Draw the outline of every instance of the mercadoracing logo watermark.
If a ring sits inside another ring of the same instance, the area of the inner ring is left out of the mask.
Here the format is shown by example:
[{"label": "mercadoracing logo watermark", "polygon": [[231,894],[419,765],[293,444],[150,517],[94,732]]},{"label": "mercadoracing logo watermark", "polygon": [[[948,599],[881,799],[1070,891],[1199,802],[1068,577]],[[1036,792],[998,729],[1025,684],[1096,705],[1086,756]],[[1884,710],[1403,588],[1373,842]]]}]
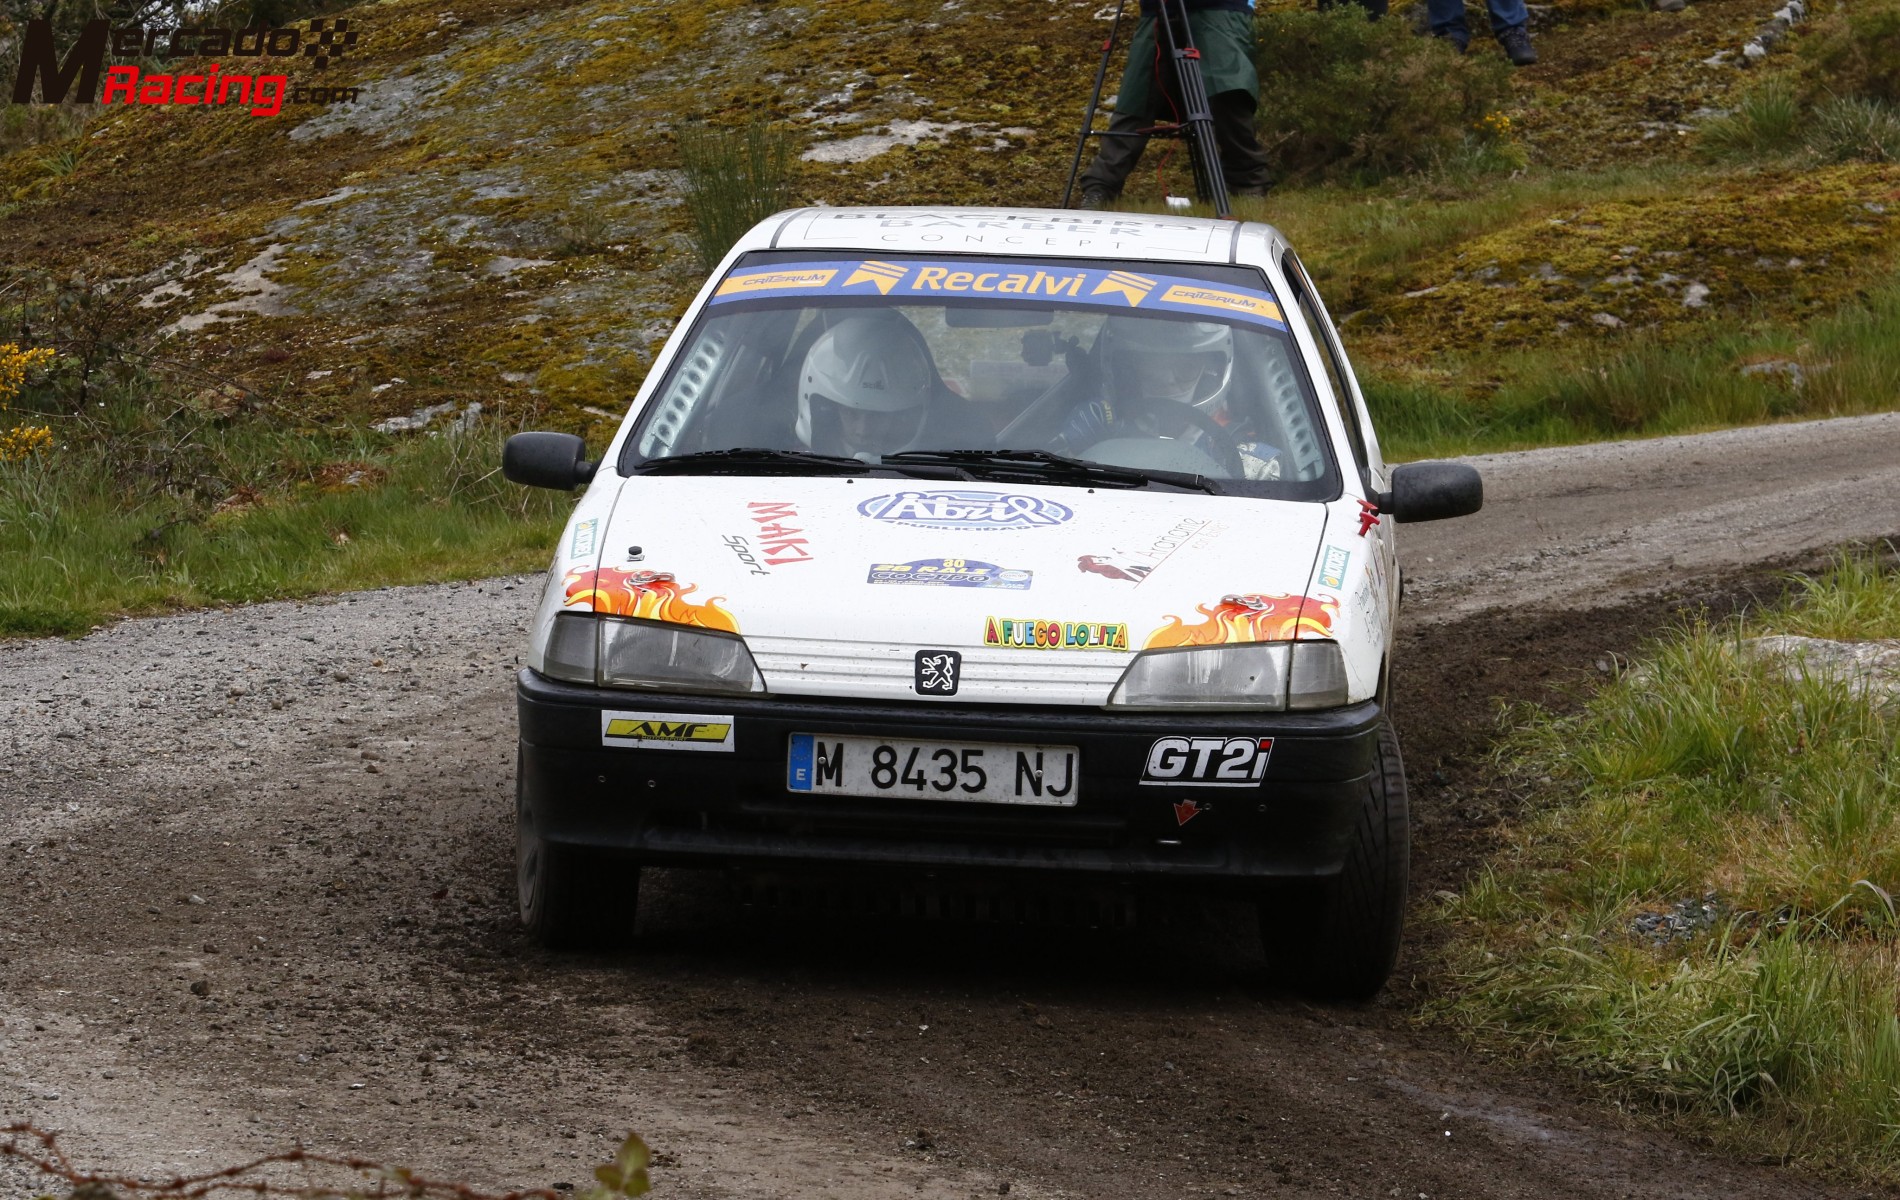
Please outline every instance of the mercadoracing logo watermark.
[{"label": "mercadoracing logo watermark", "polygon": [[[281,60],[307,59],[319,71],[353,51],[360,37],[347,19],[312,19],[304,27],[250,27],[234,29],[202,25],[150,26],[137,22],[116,26],[106,19],[91,20],[61,57],[49,19],[37,18],[26,22],[11,100],[18,104],[33,104],[36,82],[41,104],[71,102],[184,107],[238,105],[259,116],[276,116],[286,104],[327,104],[355,102],[360,91],[356,86],[291,86]],[[111,62],[114,58],[166,63],[172,59],[231,59],[173,73]]]}]

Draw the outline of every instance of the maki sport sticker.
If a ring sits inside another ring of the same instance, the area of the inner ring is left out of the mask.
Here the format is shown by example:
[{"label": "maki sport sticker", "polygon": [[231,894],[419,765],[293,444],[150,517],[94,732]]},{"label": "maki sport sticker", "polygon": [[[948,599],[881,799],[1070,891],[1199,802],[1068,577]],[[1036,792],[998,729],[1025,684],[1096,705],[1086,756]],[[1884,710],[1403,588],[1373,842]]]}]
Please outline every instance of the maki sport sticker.
[{"label": "maki sport sticker", "polygon": [[969,588],[991,588],[1003,590],[1021,591],[1030,589],[1033,576],[1029,570],[1011,569],[976,560],[959,558],[931,558],[899,563],[873,563],[869,569],[866,583]]}]

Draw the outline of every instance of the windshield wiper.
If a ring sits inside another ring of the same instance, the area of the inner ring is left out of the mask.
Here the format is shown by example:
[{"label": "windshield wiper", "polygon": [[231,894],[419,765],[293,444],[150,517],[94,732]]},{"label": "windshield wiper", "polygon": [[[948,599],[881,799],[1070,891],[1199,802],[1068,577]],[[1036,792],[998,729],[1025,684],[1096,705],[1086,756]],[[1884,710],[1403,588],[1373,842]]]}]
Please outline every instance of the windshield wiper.
[{"label": "windshield wiper", "polygon": [[881,457],[883,465],[900,468],[909,463],[952,466],[991,478],[1015,478],[1026,481],[1141,489],[1153,482],[1217,495],[1222,490],[1217,482],[1202,475],[1175,471],[1138,469],[1091,462],[1046,451],[998,449],[994,450],[938,450],[906,451]]},{"label": "windshield wiper", "polygon": [[855,475],[878,471],[918,478],[968,480],[972,476],[960,467],[933,461],[868,463],[857,458],[793,449],[735,448],[647,459],[633,469],[639,474],[766,474]]},{"label": "windshield wiper", "polygon": [[661,457],[643,461],[634,470],[641,474],[704,474],[737,473],[793,474],[864,474],[871,470],[871,465],[854,458],[796,450],[753,448],[734,448]]}]

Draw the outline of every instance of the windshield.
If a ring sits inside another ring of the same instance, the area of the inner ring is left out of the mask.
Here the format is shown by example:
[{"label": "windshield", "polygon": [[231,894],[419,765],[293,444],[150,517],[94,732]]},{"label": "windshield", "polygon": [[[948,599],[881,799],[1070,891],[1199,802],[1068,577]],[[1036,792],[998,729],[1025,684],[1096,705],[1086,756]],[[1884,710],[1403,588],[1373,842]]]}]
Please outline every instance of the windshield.
[{"label": "windshield", "polygon": [[873,260],[776,253],[748,255],[723,279],[625,447],[620,470],[657,469],[657,461],[737,449],[766,450],[836,471],[839,459],[892,466],[944,459],[977,478],[1009,458],[1011,470],[1047,469],[1055,483],[1095,484],[1094,463],[1141,479],[1196,479],[1220,490],[1291,499],[1331,499],[1339,490],[1324,425],[1277,300],[1254,269],[1174,264],[1107,266],[1064,260],[895,257]]}]

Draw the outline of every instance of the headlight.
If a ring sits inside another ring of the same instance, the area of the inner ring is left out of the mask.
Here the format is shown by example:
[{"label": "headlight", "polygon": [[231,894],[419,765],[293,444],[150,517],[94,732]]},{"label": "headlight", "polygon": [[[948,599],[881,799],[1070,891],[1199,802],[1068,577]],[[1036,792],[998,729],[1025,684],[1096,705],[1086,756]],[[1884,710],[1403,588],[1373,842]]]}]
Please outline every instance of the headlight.
[{"label": "headlight", "polygon": [[1110,706],[1164,709],[1188,708],[1269,710],[1314,709],[1343,705],[1348,697],[1343,656],[1337,643],[1325,641],[1253,643],[1144,652],[1131,663],[1109,699]]},{"label": "headlight", "polygon": [[564,612],[554,619],[541,670],[550,677],[599,686],[686,692],[757,693],[766,689],[742,638],[665,623]]}]

